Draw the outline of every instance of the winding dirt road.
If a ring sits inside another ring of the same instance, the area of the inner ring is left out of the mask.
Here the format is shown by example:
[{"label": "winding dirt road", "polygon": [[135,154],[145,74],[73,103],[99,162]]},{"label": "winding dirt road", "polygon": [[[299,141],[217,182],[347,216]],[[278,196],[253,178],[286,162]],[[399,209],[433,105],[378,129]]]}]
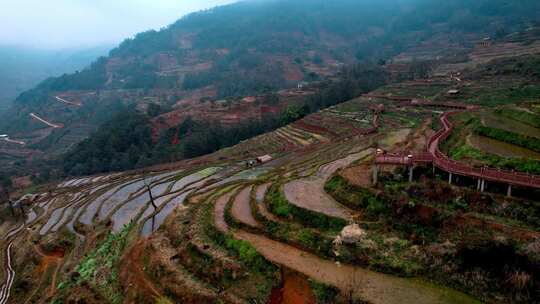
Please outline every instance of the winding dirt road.
[{"label": "winding dirt road", "polygon": [[10,290],[12,286],[15,276],[15,272],[12,267],[11,262],[11,248],[14,242],[10,242],[6,249],[5,254],[6,261],[5,262],[6,279],[0,290],[0,304],[6,304],[9,298],[10,294]]},{"label": "winding dirt road", "polygon": [[33,118],[45,124],[50,127],[55,128],[62,128],[62,126],[55,124],[54,124],[43,119],[34,113],[30,113],[29,115]]},{"label": "winding dirt road", "polygon": [[64,99],[58,96],[55,96],[55,99],[60,102],[70,105],[79,106],[83,106],[79,103],[71,102]]}]

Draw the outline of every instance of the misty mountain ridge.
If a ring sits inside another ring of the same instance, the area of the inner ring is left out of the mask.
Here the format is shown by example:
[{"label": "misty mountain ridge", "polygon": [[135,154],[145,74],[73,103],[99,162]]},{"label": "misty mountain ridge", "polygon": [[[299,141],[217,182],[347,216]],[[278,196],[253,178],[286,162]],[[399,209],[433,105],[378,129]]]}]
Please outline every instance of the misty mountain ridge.
[{"label": "misty mountain ridge", "polygon": [[21,93],[33,87],[47,78],[73,72],[84,68],[97,58],[107,53],[112,48],[109,46],[100,46],[84,48],[78,48],[58,50],[38,49],[20,46],[8,46],[0,46],[0,108],[5,109]]},{"label": "misty mountain ridge", "polygon": [[[30,147],[48,155],[68,152],[118,113],[133,109],[140,113],[152,112],[151,119],[134,117],[132,121],[146,121],[147,128],[139,134],[152,134],[152,139],[143,139],[144,147],[149,147],[165,135],[167,144],[178,142],[175,138],[187,117],[203,125],[211,121],[233,126],[241,122],[259,120],[268,113],[280,113],[291,101],[286,98],[255,97],[311,83],[323,83],[339,76],[346,69],[358,65],[390,63],[397,55],[421,48],[418,57],[402,56],[404,61],[433,60],[462,61],[475,46],[486,37],[503,37],[510,33],[523,31],[539,23],[540,2],[529,0],[517,2],[505,0],[489,1],[442,1],[414,0],[362,1],[342,0],[329,2],[301,0],[289,1],[244,1],[191,14],[158,31],[147,31],[128,39],[86,68],[77,72],[47,79],[34,88],[19,95],[14,105],[0,122],[2,132],[16,135]],[[266,100],[267,103],[250,103],[249,100]],[[134,144],[133,156],[140,147]]]}]

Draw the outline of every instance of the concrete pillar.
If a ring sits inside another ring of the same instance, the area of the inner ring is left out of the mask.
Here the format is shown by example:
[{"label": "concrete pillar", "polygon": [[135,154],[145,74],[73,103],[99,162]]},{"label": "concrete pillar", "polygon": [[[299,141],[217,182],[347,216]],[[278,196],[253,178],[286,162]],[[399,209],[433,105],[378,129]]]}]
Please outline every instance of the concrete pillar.
[{"label": "concrete pillar", "polygon": [[480,191],[481,183],[481,179],[478,179],[477,182],[477,191]]},{"label": "concrete pillar", "polygon": [[379,167],[376,163],[373,168],[373,184],[374,186],[377,185],[378,181],[378,175]]},{"label": "concrete pillar", "polygon": [[415,167],[411,166],[409,168],[409,182],[412,182],[413,180],[413,172],[414,168]]},{"label": "concrete pillar", "polygon": [[452,180],[453,174],[451,173],[449,173],[449,182],[448,180],[449,184],[452,184]]},{"label": "concrete pillar", "polygon": [[509,184],[508,186],[507,195],[508,197],[512,197],[512,185]]},{"label": "concrete pillar", "polygon": [[480,191],[483,192],[485,191],[486,181],[483,179],[482,178]]}]

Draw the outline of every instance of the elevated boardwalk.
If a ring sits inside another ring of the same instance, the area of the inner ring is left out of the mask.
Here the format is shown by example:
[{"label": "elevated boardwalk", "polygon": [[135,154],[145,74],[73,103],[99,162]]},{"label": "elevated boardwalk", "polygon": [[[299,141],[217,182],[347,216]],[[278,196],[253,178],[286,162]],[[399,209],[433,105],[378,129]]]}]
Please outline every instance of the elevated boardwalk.
[{"label": "elevated boardwalk", "polygon": [[[375,164],[403,165],[411,167],[422,164],[432,164],[436,167],[449,173],[450,174],[449,181],[452,182],[452,174],[466,176],[478,179],[478,189],[483,191],[485,186],[486,181],[502,183],[509,185],[508,195],[511,196],[511,186],[518,186],[536,188],[540,189],[540,176],[518,172],[484,167],[480,168],[471,166],[451,159],[439,150],[440,143],[448,138],[453,130],[453,125],[449,122],[449,117],[462,111],[477,108],[473,106],[467,106],[456,104],[450,104],[448,107],[456,110],[444,113],[440,118],[443,128],[432,136],[428,143],[428,151],[424,152],[407,154],[390,154],[378,153],[375,160]],[[444,104],[440,104],[437,106],[444,106]]]}]

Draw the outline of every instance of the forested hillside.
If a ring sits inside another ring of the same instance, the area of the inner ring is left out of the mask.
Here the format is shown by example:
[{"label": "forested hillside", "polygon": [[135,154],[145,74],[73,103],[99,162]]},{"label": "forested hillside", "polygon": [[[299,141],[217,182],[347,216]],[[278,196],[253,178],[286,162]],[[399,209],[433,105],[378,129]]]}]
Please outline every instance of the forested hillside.
[{"label": "forested hillside", "polygon": [[16,101],[21,104],[43,103],[51,92],[79,90],[130,89],[195,89],[210,85],[217,86],[217,96],[244,95],[270,88],[277,88],[296,83],[302,80],[313,80],[334,70],[341,64],[367,59],[384,59],[420,42],[442,34],[453,34],[449,39],[464,40],[462,33],[474,34],[478,37],[499,35],[525,28],[538,21],[539,2],[531,0],[519,1],[500,0],[494,1],[438,1],[416,0],[360,1],[347,0],[331,1],[296,0],[292,1],[247,1],[192,14],[159,31],[148,31],[126,40],[106,57],[100,59],[83,71],[47,80],[34,89],[21,95]]},{"label": "forested hillside", "polygon": [[[195,121],[189,117],[179,125],[164,132],[160,137],[153,141],[151,135],[151,111],[141,113],[133,108],[123,111],[101,126],[93,135],[76,146],[68,153],[58,160],[57,165],[53,162],[48,166],[46,179],[69,175],[85,175],[113,171],[122,171],[137,168],[142,168],[153,164],[176,161],[187,158],[191,158],[211,153],[223,148],[232,146],[242,141],[286,125],[321,109],[343,102],[374,89],[386,83],[388,76],[379,66],[355,66],[340,73],[338,79],[321,84],[317,89],[317,93],[297,103],[289,105],[278,114],[265,116],[262,120],[251,120],[240,122],[233,126],[224,126],[214,121],[207,122]],[[53,170],[62,167],[61,171]]]},{"label": "forested hillside", "polygon": [[[159,109],[148,120],[152,138],[141,139],[139,143],[151,141],[155,144],[179,127],[188,117],[199,124],[224,125],[228,127],[252,122],[259,123],[268,112],[277,117],[295,98],[284,97],[291,93],[281,91],[278,103],[268,102],[268,97],[284,89],[311,86],[314,90],[292,94],[315,94],[322,84],[341,79],[339,74],[356,64],[388,66],[396,56],[423,45],[437,49],[429,55],[441,61],[460,62],[486,36],[496,41],[514,32],[522,32],[539,24],[540,2],[532,0],[515,1],[505,0],[452,1],[414,0],[359,1],[269,0],[265,1],[245,1],[191,14],[160,30],[141,33],[124,41],[106,57],[101,57],[84,70],[48,79],[18,97],[14,105],[0,121],[0,130],[27,144],[23,154],[16,151],[6,158],[11,165],[23,155],[39,155],[49,159],[70,152],[71,158],[86,164],[81,166],[67,165],[66,173],[83,174],[115,169],[108,164],[120,158],[126,160],[127,150],[122,149],[116,157],[94,157],[99,165],[89,165],[93,160],[80,160],[74,150],[77,145],[122,110],[129,108],[144,115],[151,109]],[[142,146],[134,145],[148,161],[133,158],[118,170],[179,157],[199,155],[233,143],[247,136],[235,136],[233,141],[206,143],[206,149],[198,148],[189,153],[185,147],[172,149],[172,157],[159,155]],[[405,77],[425,77],[430,65],[423,63],[424,54],[405,59],[416,64],[417,69]],[[178,141],[168,138],[169,143]]]}]

